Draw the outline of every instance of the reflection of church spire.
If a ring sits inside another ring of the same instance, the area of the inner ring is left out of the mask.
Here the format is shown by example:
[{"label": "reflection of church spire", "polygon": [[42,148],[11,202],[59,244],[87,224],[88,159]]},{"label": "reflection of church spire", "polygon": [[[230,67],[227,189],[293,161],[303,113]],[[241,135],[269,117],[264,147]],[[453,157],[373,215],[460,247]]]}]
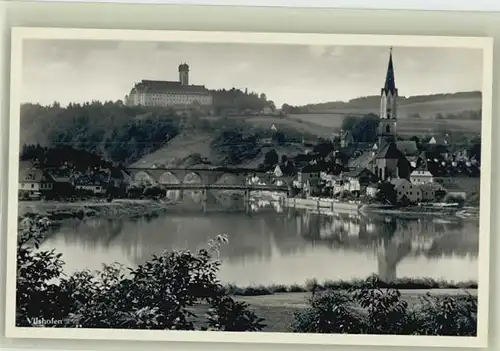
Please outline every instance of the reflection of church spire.
[{"label": "reflection of church spire", "polygon": [[378,276],[384,281],[394,281],[397,277],[396,269],[398,264],[411,252],[412,248],[411,238],[401,238],[404,240],[396,240],[400,237],[395,237],[395,233],[397,229],[397,222],[393,219],[386,218],[384,222],[381,226],[380,238],[377,249],[378,265]]},{"label": "reflection of church spire", "polygon": [[398,264],[410,253],[412,249],[412,245],[411,240],[405,240],[401,242],[397,242],[393,240],[383,240],[378,247],[378,273],[380,278],[384,281],[393,281],[397,278],[397,274],[396,269]]}]

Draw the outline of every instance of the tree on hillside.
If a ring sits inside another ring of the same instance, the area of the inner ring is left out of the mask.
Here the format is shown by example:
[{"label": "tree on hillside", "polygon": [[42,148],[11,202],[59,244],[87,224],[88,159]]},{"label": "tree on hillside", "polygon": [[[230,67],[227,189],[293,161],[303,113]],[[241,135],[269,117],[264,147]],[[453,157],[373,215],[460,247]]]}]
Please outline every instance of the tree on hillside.
[{"label": "tree on hillside", "polygon": [[480,162],[481,160],[481,140],[480,136],[475,138],[471,140],[471,145],[468,150],[468,152],[471,158],[474,158]]},{"label": "tree on hillside", "polygon": [[279,162],[279,156],[275,149],[273,149],[269,151],[265,154],[264,163],[264,165],[271,167],[275,165]]},{"label": "tree on hillside", "polygon": [[345,117],[342,123],[342,129],[345,131],[352,131],[355,125],[359,122],[359,118],[355,116],[350,116],[350,115]]},{"label": "tree on hillside", "polygon": [[285,142],[285,134],[283,132],[279,131],[278,131],[273,134],[272,139],[273,141],[281,145]]},{"label": "tree on hillside", "polygon": [[223,90],[212,90],[214,112],[218,115],[222,115],[229,111],[233,113],[244,113],[248,110],[253,111],[261,111],[268,103],[267,98],[265,94],[258,94],[253,92],[243,91],[239,89],[233,88],[229,90],[221,89]]},{"label": "tree on hillside", "polygon": [[214,138],[211,143],[211,148],[225,158],[221,161],[225,165],[236,165],[246,160],[250,160],[256,157],[260,151],[257,142],[256,136],[252,134],[248,135],[243,133],[237,129],[229,128],[220,131]]},{"label": "tree on hillside", "polygon": [[313,152],[314,152],[320,155],[320,157],[324,158],[329,154],[334,151],[334,143],[328,140],[324,140],[319,143],[313,147]]},{"label": "tree on hillside", "polygon": [[372,114],[367,114],[360,119],[353,127],[351,131],[353,138],[356,142],[373,142],[377,139],[378,133],[378,127],[380,122],[380,118],[376,115]]},{"label": "tree on hillside", "polygon": [[71,103],[66,107],[62,108],[56,104],[49,106],[43,106],[35,104],[22,104],[21,109],[21,128],[27,133],[22,133],[30,140],[21,140],[22,144],[27,143],[40,143],[47,146],[54,146],[67,145],[93,153],[103,154],[109,160],[126,163],[134,162],[145,154],[153,151],[163,146],[168,138],[171,138],[178,134],[180,117],[172,110],[150,107],[135,106],[131,107],[115,102],[103,102],[94,101],[89,103],[79,104]]}]

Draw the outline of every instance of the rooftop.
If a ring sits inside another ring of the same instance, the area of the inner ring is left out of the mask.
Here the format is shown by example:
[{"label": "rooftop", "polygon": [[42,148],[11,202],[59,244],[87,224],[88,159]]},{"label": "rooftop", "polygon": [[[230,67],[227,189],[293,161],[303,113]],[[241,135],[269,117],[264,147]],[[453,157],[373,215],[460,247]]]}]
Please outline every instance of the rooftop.
[{"label": "rooftop", "polygon": [[400,150],[398,148],[396,143],[392,142],[390,143],[386,143],[380,150],[376,155],[376,159],[399,159],[404,156]]},{"label": "rooftop", "polygon": [[170,81],[148,80],[143,80],[140,82],[135,84],[134,88],[132,89],[131,93],[136,92],[161,93],[167,92],[174,93],[181,93],[204,94],[210,94],[209,90],[205,86],[201,85],[183,85],[178,81]]}]

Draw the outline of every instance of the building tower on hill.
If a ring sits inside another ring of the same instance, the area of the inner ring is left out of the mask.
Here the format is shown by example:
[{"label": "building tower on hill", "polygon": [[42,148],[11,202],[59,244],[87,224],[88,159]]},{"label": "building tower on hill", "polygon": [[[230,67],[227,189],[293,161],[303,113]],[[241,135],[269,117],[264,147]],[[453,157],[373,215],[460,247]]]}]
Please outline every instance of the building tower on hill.
[{"label": "building tower on hill", "polygon": [[185,63],[178,65],[179,81],[147,80],[143,80],[135,84],[128,95],[125,96],[125,103],[127,106],[166,107],[181,111],[195,110],[211,112],[213,105],[213,97],[211,93],[205,86],[189,84],[189,66]]},{"label": "building tower on hill", "polygon": [[390,51],[389,61],[384,86],[381,90],[380,117],[379,132],[378,131],[379,141],[378,149],[380,150],[386,142],[395,142],[397,139],[396,129],[397,117],[397,107],[398,89],[396,88],[392,53],[392,47]]},{"label": "building tower on hill", "polygon": [[179,81],[181,84],[181,85],[185,86],[189,85],[189,65],[188,65],[185,63],[181,64],[180,64],[178,68],[179,72]]}]

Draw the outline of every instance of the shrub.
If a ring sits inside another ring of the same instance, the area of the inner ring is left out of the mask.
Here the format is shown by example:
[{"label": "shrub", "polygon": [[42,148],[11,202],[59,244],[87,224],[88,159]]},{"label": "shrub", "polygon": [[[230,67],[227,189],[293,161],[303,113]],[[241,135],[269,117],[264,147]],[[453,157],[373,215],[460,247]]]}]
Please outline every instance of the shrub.
[{"label": "shrub", "polygon": [[249,305],[244,302],[237,302],[228,296],[224,296],[212,300],[208,315],[208,328],[211,330],[236,331],[261,331],[266,325],[262,323],[264,319],[257,317],[254,313],[249,310]]},{"label": "shrub", "polygon": [[429,294],[421,299],[423,300],[422,308],[418,311],[417,318],[419,325],[419,330],[421,334],[428,335],[457,336],[476,336],[477,330],[477,300],[470,295],[457,297],[445,296],[441,298],[434,297]]},{"label": "shrub", "polygon": [[30,326],[32,318],[54,318],[65,322],[59,326],[93,328],[176,329],[191,330],[202,328],[194,323],[196,316],[192,309],[198,302],[205,302],[211,306],[208,318],[208,328],[220,330],[261,330],[264,326],[261,319],[248,309],[248,305],[233,301],[231,297],[227,296],[216,276],[220,265],[220,261],[212,259],[213,253],[218,251],[221,244],[227,241],[227,237],[220,236],[210,241],[208,247],[193,253],[186,251],[165,252],[134,269],[127,269],[117,264],[104,266],[99,272],[82,271],[67,277],[63,275],[63,262],[59,253],[38,250],[43,230],[36,220],[28,223],[20,233],[17,256],[17,326]]},{"label": "shrub", "polygon": [[61,254],[57,254],[53,251],[39,251],[38,249],[42,240],[42,232],[48,228],[50,224],[47,218],[24,218],[20,223],[20,227],[23,231],[23,235],[18,237],[17,261],[16,302],[18,326],[31,326],[33,318],[42,316],[47,319],[53,318],[60,319],[64,314],[64,310],[60,308],[59,303],[61,291],[60,287],[53,281],[62,275],[63,263],[61,259]]},{"label": "shrub", "polygon": [[318,293],[313,292],[308,308],[295,314],[293,328],[295,332],[322,333],[384,334],[415,335],[472,336],[476,336],[477,324],[477,299],[471,295],[454,297],[448,296],[432,296],[428,295],[422,298],[421,304],[410,309],[407,302],[401,299],[401,295],[398,289],[387,289],[381,281],[375,275],[366,279],[361,285],[348,290],[338,287]]},{"label": "shrub", "polygon": [[401,299],[401,295],[398,289],[384,289],[380,288],[379,280],[377,276],[373,275],[366,280],[364,285],[360,288],[352,289],[354,300],[358,302],[361,307],[367,311],[367,332],[371,334],[397,334],[404,333],[409,322],[407,309],[408,303]]},{"label": "shrub", "polygon": [[310,307],[295,314],[295,321],[293,327],[294,332],[313,333],[362,333],[363,329],[363,322],[361,316],[356,314],[352,304],[352,296],[343,291],[332,291],[332,290],[313,294],[309,302]]}]

